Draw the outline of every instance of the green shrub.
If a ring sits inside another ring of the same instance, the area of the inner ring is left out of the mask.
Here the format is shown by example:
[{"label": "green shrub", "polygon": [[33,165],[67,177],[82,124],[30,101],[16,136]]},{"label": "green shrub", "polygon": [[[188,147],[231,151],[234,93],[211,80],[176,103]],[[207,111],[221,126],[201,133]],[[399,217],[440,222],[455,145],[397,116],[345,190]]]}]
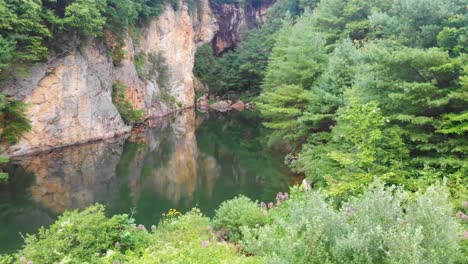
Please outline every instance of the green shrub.
[{"label": "green shrub", "polygon": [[142,53],[137,54],[134,59],[134,62],[135,68],[139,77],[143,79],[148,79],[149,75],[147,70],[145,69],[146,59],[146,54],[142,52]]},{"label": "green shrub", "polygon": [[[104,214],[104,207],[100,205],[94,205],[82,211],[65,212],[49,229],[41,228],[37,235],[28,235],[25,240],[25,248],[19,252],[19,256],[35,263],[88,263],[99,256],[105,255],[111,250],[115,251],[120,250],[123,252],[129,249],[133,249],[137,241],[141,241],[141,236],[137,233],[145,233],[139,231],[131,232],[132,222],[127,215],[116,215],[109,219]],[[115,243],[119,243],[117,247]]]},{"label": "green shrub", "polygon": [[120,36],[116,36],[116,39],[111,39],[107,40],[108,52],[109,57],[112,59],[114,66],[116,66],[120,65],[125,56],[126,52],[124,49],[125,45],[125,43],[122,37]]},{"label": "green shrub", "polygon": [[122,263],[211,263],[215,264],[220,263],[264,263],[261,258],[255,257],[247,257],[237,253],[234,245],[216,242],[216,237],[210,232],[210,222],[209,218],[203,216],[198,209],[194,209],[184,215],[171,218],[169,221],[163,221],[154,232],[149,235],[150,240],[147,247],[139,254],[133,254],[127,251],[124,255],[119,253],[109,256],[104,257],[104,263],[115,263],[116,260]]},{"label": "green shrub", "polygon": [[258,228],[242,228],[243,238],[241,243],[246,251],[252,254],[267,257],[271,263],[449,263],[464,262],[461,246],[462,228],[453,216],[452,207],[449,202],[447,188],[440,185],[430,186],[425,193],[412,194],[393,187],[385,188],[382,182],[376,182],[360,197],[356,197],[344,204],[339,210],[335,210],[324,197],[316,192],[302,194],[296,191],[290,200],[283,204],[276,212],[272,213],[272,224]]},{"label": "green shrub", "polygon": [[220,243],[211,231],[209,218],[203,216],[197,208],[183,215],[172,209],[172,216],[162,221],[158,227],[152,226],[149,233],[143,225],[136,226],[127,215],[117,215],[111,218],[105,217],[103,205],[94,205],[82,211],[66,212],[48,229],[42,228],[37,236],[27,236],[25,248],[13,256],[5,255],[0,256],[0,263],[25,263],[29,261],[36,263],[107,263],[111,264],[120,263],[214,263],[265,263],[261,257],[247,257],[240,254],[232,244]]},{"label": "green shrub", "polygon": [[127,124],[132,124],[142,122],[144,118],[144,110],[138,110],[134,109],[130,102],[126,99],[125,94],[127,87],[122,82],[118,81],[113,84],[112,101],[119,113],[123,119]]},{"label": "green shrub", "polygon": [[214,226],[217,229],[221,229],[226,232],[226,236],[232,241],[238,241],[241,237],[241,227],[244,226],[253,228],[257,225],[264,225],[267,221],[266,211],[257,204],[241,194],[240,196],[228,201],[223,202],[220,207],[216,210],[216,214],[213,220]]},{"label": "green shrub", "polygon": [[27,117],[25,113],[28,105],[20,101],[8,98],[4,95],[0,93],[0,141],[5,142],[9,144],[17,143],[21,135],[26,132],[32,129],[31,122]]},{"label": "green shrub", "polygon": [[302,194],[296,189],[292,189],[292,198],[269,212],[272,224],[257,228],[242,228],[243,240],[241,244],[244,250],[252,254],[267,257],[269,263],[328,263],[331,261],[330,250],[334,235],[341,232],[341,228],[340,219],[337,212],[325,202],[324,198],[317,192]]}]

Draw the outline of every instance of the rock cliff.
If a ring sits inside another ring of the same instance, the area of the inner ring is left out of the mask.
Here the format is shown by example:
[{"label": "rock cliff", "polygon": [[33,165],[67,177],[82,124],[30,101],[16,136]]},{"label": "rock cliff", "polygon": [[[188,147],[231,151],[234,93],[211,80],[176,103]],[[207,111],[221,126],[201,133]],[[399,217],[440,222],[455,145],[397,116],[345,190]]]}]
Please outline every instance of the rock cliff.
[{"label": "rock cliff", "polygon": [[32,123],[32,130],[23,135],[19,143],[2,150],[13,157],[112,137],[129,132],[131,127],[126,125],[112,102],[112,86],[119,81],[127,87],[125,96],[134,108],[144,110],[146,118],[159,117],[194,105],[194,79],[192,71],[197,47],[211,41],[219,54],[235,46],[245,31],[264,22],[266,10],[275,0],[249,0],[244,3],[227,4],[222,5],[210,4],[209,0],[196,0],[194,5],[190,5],[181,0],[176,11],[171,5],[167,5],[165,11],[159,16],[140,28],[139,36],[128,33],[124,36],[123,47],[124,55],[120,62],[113,59],[109,50],[109,40],[114,37],[111,32],[106,32],[104,39],[83,39],[75,35],[60,36],[50,48],[50,55],[46,62],[26,66],[28,71],[12,71],[8,79],[0,84],[0,92],[24,101],[29,104],[27,115]]},{"label": "rock cliff", "polygon": [[[29,103],[27,115],[32,122],[32,130],[24,135],[18,144],[6,150],[9,155],[21,155],[111,137],[128,132],[131,128],[124,123],[112,102],[112,85],[119,80],[127,86],[126,97],[136,109],[144,109],[147,117],[163,116],[179,109],[194,106],[193,76],[192,71],[196,47],[212,40],[217,28],[208,0],[200,0],[196,10],[190,10],[185,2],[181,2],[177,11],[170,4],[158,18],[154,19],[140,29],[142,33],[136,40],[128,35],[125,39],[125,55],[122,61],[116,66],[104,44],[99,39],[81,40],[75,37],[65,41],[67,47],[64,52],[51,51],[47,62],[37,64],[29,67],[28,74],[13,72],[8,80],[0,85],[0,91]],[[140,58],[139,66],[134,62]]]},{"label": "rock cliff", "polygon": [[265,22],[267,9],[275,3],[275,0],[245,0],[247,1],[242,1],[232,4],[212,4],[211,6],[218,22],[219,29],[211,42],[212,48],[218,56],[223,54],[226,51],[233,49],[240,40],[245,32],[258,27]]}]

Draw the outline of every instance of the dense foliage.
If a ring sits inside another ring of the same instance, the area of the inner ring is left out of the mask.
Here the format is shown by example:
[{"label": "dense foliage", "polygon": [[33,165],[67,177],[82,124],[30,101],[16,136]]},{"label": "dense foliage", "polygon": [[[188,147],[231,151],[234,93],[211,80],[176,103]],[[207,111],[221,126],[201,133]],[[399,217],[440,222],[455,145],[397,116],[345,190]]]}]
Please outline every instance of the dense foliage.
[{"label": "dense foliage", "polygon": [[134,109],[132,105],[126,97],[127,86],[121,82],[118,81],[113,84],[112,101],[123,120],[128,124],[133,124],[142,122],[144,118],[144,110]]},{"label": "dense foliage", "polygon": [[[268,63],[268,59],[274,44],[277,32],[282,26],[285,23],[303,12],[305,8],[316,5],[317,0],[307,0],[303,1],[289,0],[284,1],[279,1],[267,11],[267,16],[265,25],[257,29],[251,30],[244,35],[242,40],[234,50],[224,53],[222,57],[218,57],[214,56],[211,46],[207,44],[198,49],[195,61],[194,73],[201,81],[207,84],[212,92],[223,93],[229,91],[233,91],[250,92],[256,94],[260,93],[260,88],[265,72]],[[253,5],[257,2],[253,0]]]},{"label": "dense foliage", "polygon": [[[256,203],[245,197],[238,197],[221,205],[213,220],[203,216],[197,208],[183,215],[172,208],[157,226],[147,227],[135,224],[129,215],[116,215],[110,218],[105,217],[103,206],[95,205],[81,211],[65,212],[49,229],[42,228],[37,235],[27,235],[23,249],[13,255],[0,256],[1,263],[104,263],[465,263],[467,255],[462,251],[463,243],[462,221],[466,222],[468,218],[463,211],[457,214],[461,219],[455,218],[448,199],[449,195],[445,186],[438,184],[430,187],[424,192],[413,194],[393,186],[387,188],[378,180],[363,195],[352,199],[336,210],[327,197],[317,192],[304,192],[296,187],[291,189],[292,195],[278,193],[275,203]],[[234,231],[243,236],[229,237],[232,241],[239,241],[238,247],[224,241],[224,230]],[[468,207],[465,201],[465,212]]]},{"label": "dense foliage", "polygon": [[23,102],[9,98],[6,96],[0,93],[0,142],[12,144],[17,142],[21,134],[30,130],[31,128],[31,121],[27,119],[25,112],[27,105]]},{"label": "dense foliage", "polygon": [[258,106],[266,119],[265,126],[274,129],[271,140],[286,140],[293,146],[293,151],[288,157],[291,167],[311,178],[316,186],[326,186],[333,195],[344,197],[359,192],[377,176],[389,183],[399,183],[414,191],[427,186],[435,181],[447,177],[454,198],[466,197],[467,174],[468,170],[466,161],[468,120],[467,115],[467,57],[465,53],[467,45],[468,18],[465,5],[459,0],[352,1],[322,0],[312,12],[307,11],[295,20],[286,20],[276,34],[272,51],[268,58],[268,65],[262,77],[262,92]]},{"label": "dense foliage", "polygon": [[12,256],[5,255],[0,257],[0,263],[58,263],[221,263],[262,263],[260,258],[243,256],[237,253],[234,246],[224,243],[219,243],[210,228],[210,220],[195,209],[182,216],[172,208],[160,223],[147,228],[142,225],[136,225],[128,215],[118,215],[108,218],[104,215],[103,207],[98,204],[81,211],[66,212],[49,229],[41,229],[37,235],[26,237],[24,249]]},{"label": "dense foliage", "polygon": [[[0,144],[13,144],[17,142],[22,134],[31,130],[31,121],[27,118],[25,113],[27,105],[21,101],[10,98],[0,93]],[[0,170],[0,182],[8,180],[8,175]],[[6,156],[0,155],[0,165],[8,162],[8,157]]]},{"label": "dense foliage", "polygon": [[248,198],[244,196],[240,196],[235,199],[223,202],[220,207],[216,212],[216,216],[213,220],[214,226],[217,229],[224,229],[225,233],[224,235],[232,241],[238,241],[241,237],[241,227],[248,227],[252,228],[256,226],[265,224],[266,220],[266,216],[258,205],[254,203]]},{"label": "dense foliage", "polygon": [[101,37],[106,30],[118,36],[125,32],[128,27],[144,22],[151,18],[159,15],[171,0],[63,0],[59,1],[51,0],[42,1],[38,0],[23,1],[9,0],[0,0],[0,73],[5,74],[9,67],[22,63],[35,62],[45,59],[48,54],[48,48],[58,36],[65,34],[76,33],[84,37]]},{"label": "dense foliage", "polygon": [[282,201],[281,205],[267,211],[270,223],[262,227],[252,228],[243,228],[244,239],[241,243],[245,251],[251,254],[266,257],[268,263],[463,263],[468,256],[462,252],[462,226],[453,216],[452,208],[448,199],[449,195],[446,188],[440,185],[431,186],[423,193],[412,194],[395,187],[385,188],[381,182],[376,182],[361,196],[352,198],[349,202],[345,203],[336,211],[324,196],[317,192],[302,193],[297,189],[293,189],[291,199]]}]

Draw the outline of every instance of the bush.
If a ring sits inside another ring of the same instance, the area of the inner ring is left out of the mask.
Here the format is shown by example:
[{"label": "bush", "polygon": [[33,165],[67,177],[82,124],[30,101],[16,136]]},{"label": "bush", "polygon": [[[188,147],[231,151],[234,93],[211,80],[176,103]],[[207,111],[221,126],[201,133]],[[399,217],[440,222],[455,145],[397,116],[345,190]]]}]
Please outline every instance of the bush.
[{"label": "bush", "polygon": [[210,230],[210,220],[202,215],[197,209],[193,209],[192,211],[172,221],[164,221],[156,231],[151,241],[151,245],[144,253],[142,257],[130,262],[133,263],[225,263],[262,263],[259,258],[253,257],[246,257],[236,253],[235,246],[217,242],[216,238]]},{"label": "bush", "polygon": [[145,69],[146,59],[146,54],[142,52],[135,56],[134,61],[135,68],[139,77],[142,79],[148,79],[149,75],[147,70]]},{"label": "bush", "polygon": [[202,215],[198,209],[194,209],[189,213],[182,215],[174,210],[157,226],[152,226],[149,233],[143,225],[136,226],[126,215],[118,215],[109,219],[105,217],[103,205],[96,205],[82,211],[66,212],[48,229],[42,228],[37,236],[28,236],[23,250],[13,256],[7,255],[0,255],[0,263],[26,263],[30,261],[36,263],[174,263],[264,263],[263,259],[258,257],[247,257],[239,254],[234,245],[217,242],[215,237],[210,228],[210,220]]},{"label": "bush", "polygon": [[330,249],[333,235],[341,232],[341,226],[338,213],[334,211],[332,207],[327,204],[322,196],[316,192],[304,194],[300,193],[297,189],[292,189],[292,199],[282,203],[280,207],[269,212],[272,224],[257,228],[242,228],[242,233],[244,238],[241,244],[244,250],[252,254],[267,257],[268,261],[272,263],[325,263],[330,262]]},{"label": "bush", "polygon": [[271,263],[449,263],[464,262],[460,246],[461,242],[462,228],[453,216],[452,207],[448,200],[449,195],[446,187],[439,185],[429,187],[425,193],[415,193],[413,199],[409,193],[393,187],[385,188],[381,182],[374,182],[373,186],[360,197],[356,197],[336,210],[317,192],[303,194],[296,191],[285,207],[281,206],[279,210],[272,215],[272,224],[259,228],[242,228],[244,238],[241,243],[246,251],[252,254],[267,257]]},{"label": "bush", "polygon": [[216,212],[213,222],[216,229],[221,229],[226,232],[225,235],[232,241],[238,241],[241,237],[241,232],[240,228],[244,226],[252,228],[258,225],[264,225],[267,221],[266,211],[257,205],[257,204],[246,197],[242,195],[231,200],[223,202]]},{"label": "bush", "polygon": [[123,119],[127,124],[132,124],[142,122],[144,118],[144,110],[138,110],[134,109],[130,102],[126,99],[125,94],[127,87],[122,82],[118,81],[113,84],[112,101],[119,113]]},{"label": "bush", "polygon": [[31,122],[27,117],[25,112],[26,112],[27,105],[24,102],[8,98],[4,95],[0,93],[0,142],[5,142],[9,144],[17,143],[21,135],[26,132],[30,131],[32,127]]},{"label": "bush", "polygon": [[[41,228],[37,235],[28,235],[25,240],[26,245],[19,255],[24,258],[35,263],[54,263],[58,262],[63,263],[71,262],[78,263],[84,263],[93,259],[99,256],[107,254],[111,250],[119,250],[124,251],[128,249],[133,249],[136,242],[140,239],[136,232],[131,232],[131,226],[132,222],[127,215],[116,215],[109,219],[104,214],[104,207],[100,205],[94,205],[82,211],[65,212],[49,229]],[[116,248],[116,243],[120,244]]]}]

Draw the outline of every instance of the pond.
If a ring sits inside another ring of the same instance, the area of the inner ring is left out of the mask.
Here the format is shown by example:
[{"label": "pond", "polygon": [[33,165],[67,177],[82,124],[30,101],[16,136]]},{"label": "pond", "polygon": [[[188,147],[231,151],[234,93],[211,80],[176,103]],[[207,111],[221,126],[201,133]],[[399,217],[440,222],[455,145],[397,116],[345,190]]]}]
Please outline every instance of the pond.
[{"label": "pond", "polygon": [[132,214],[138,224],[150,225],[158,223],[162,214],[173,208],[183,213],[194,207],[200,208],[203,213],[211,217],[222,202],[241,194],[256,200],[267,202],[273,200],[278,191],[287,191],[290,178],[288,169],[284,166],[281,156],[266,145],[267,132],[261,125],[261,120],[252,111],[217,113],[218,112],[197,113],[192,109],[164,118],[151,120],[143,127],[138,128],[129,136],[72,147],[13,160],[3,169],[10,174],[9,183],[0,184],[0,253],[10,253],[19,250],[27,233],[35,233],[40,226],[48,226],[65,210],[84,208],[95,203],[105,204],[109,215],[119,213]]}]

